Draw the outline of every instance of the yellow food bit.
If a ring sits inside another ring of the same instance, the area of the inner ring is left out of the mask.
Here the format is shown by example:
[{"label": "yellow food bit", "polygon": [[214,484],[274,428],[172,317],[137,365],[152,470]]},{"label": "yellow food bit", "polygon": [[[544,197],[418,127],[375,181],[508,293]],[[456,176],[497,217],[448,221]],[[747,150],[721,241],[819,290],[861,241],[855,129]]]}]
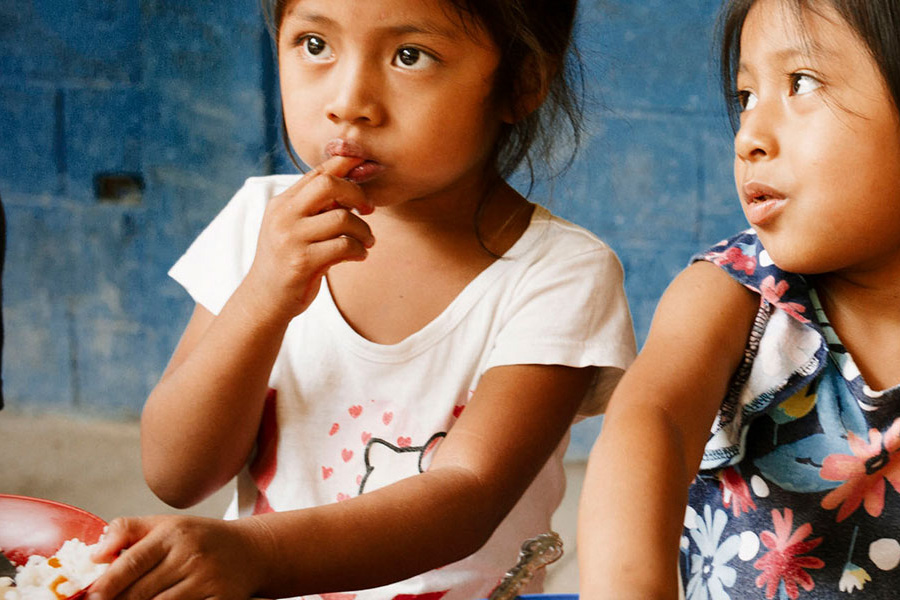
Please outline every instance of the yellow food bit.
[{"label": "yellow food bit", "polygon": [[65,600],[69,595],[59,593],[57,590],[58,586],[68,581],[67,577],[60,575],[62,576],[57,577],[50,586],[50,590],[55,594],[58,600]]},{"label": "yellow food bit", "polygon": [[47,563],[50,567],[56,568],[60,568],[61,564],[58,558],[54,556],[49,559]]}]

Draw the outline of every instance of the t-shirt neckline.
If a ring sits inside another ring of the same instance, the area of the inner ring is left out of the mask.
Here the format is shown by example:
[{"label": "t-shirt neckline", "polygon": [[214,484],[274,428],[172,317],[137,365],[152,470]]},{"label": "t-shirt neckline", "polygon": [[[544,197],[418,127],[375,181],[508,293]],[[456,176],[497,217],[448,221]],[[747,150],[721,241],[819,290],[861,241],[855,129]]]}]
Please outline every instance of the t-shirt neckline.
[{"label": "t-shirt neckline", "polygon": [[420,329],[395,344],[380,344],[365,338],[349,325],[336,305],[326,277],[324,278],[316,302],[322,302],[321,310],[328,326],[349,350],[362,357],[374,361],[391,363],[404,361],[426,350],[448,334],[483,296],[485,291],[503,274],[515,264],[515,260],[529,250],[542,234],[550,219],[550,214],[543,206],[535,204],[528,227],[506,252],[472,279],[448,305],[432,320]]}]

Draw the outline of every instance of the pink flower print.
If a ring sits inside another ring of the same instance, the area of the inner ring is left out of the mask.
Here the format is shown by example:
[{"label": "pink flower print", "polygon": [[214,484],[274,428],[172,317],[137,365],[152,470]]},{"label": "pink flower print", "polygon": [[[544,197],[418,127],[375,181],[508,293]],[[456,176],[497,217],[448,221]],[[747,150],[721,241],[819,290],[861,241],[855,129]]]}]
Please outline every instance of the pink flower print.
[{"label": "pink flower print", "polygon": [[761,283],[760,288],[760,292],[763,298],[771,304],[781,309],[802,323],[807,323],[810,321],[799,313],[805,312],[805,307],[801,304],[794,302],[782,302],[781,299],[791,286],[786,280],[781,280],[776,283],[774,276],[768,275]]},{"label": "pink flower print", "polygon": [[723,498],[723,505],[727,508],[731,508],[734,516],[737,517],[743,512],[749,512],[756,509],[756,505],[750,495],[750,491],[746,482],[737,471],[732,467],[728,467],[719,472],[720,488]]},{"label": "pink flower print", "polygon": [[845,482],[825,496],[820,503],[823,508],[830,510],[840,506],[837,516],[837,522],[842,521],[854,512],[862,502],[867,513],[874,517],[879,517],[883,511],[886,488],[884,480],[888,480],[896,491],[900,492],[900,456],[896,456],[900,448],[900,418],[883,434],[876,429],[871,429],[869,433],[869,444],[853,433],[848,432],[848,442],[853,455],[831,454],[824,460],[820,475],[823,479]]},{"label": "pink flower print", "polygon": [[771,510],[775,532],[765,531],[761,532],[760,539],[769,551],[754,563],[754,567],[763,571],[756,579],[757,588],[765,587],[766,598],[772,600],[782,581],[786,593],[791,600],[796,600],[799,595],[798,585],[808,592],[814,589],[815,585],[811,577],[804,569],[821,569],[825,563],[815,556],[802,556],[817,546],[823,541],[821,537],[808,541],[804,541],[812,532],[812,526],[807,522],[792,533],[793,511],[785,507],[783,516],[775,509]]},{"label": "pink flower print", "polygon": [[736,271],[743,271],[748,275],[752,275],[757,265],[756,257],[747,255],[738,247],[729,247],[725,252],[713,255],[712,262],[719,266],[731,265],[732,269]]}]

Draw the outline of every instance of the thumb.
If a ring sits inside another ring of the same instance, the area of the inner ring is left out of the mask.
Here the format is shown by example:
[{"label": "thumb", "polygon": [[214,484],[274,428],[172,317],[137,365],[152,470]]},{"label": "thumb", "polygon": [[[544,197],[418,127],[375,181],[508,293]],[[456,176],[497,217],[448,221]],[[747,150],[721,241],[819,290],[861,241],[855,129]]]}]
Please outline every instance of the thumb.
[{"label": "thumb", "polygon": [[93,553],[90,558],[97,563],[105,563],[112,562],[121,551],[133,545],[150,532],[151,526],[147,519],[119,517],[110,522]]}]

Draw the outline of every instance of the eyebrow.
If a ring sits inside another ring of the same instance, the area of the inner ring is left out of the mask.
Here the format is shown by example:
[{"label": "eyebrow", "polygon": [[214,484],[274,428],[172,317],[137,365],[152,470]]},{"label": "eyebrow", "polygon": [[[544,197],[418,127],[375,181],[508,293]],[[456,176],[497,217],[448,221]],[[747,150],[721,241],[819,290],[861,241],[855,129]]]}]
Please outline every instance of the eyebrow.
[{"label": "eyebrow", "polygon": [[[837,57],[837,53],[826,47],[812,40],[808,46],[792,46],[775,52],[769,57],[777,61],[782,62],[794,58],[798,56],[805,57],[815,56],[827,58]],[[744,61],[739,61],[737,73],[746,73],[748,69]]]},{"label": "eyebrow", "polygon": [[[427,21],[418,23],[403,23],[381,27],[377,29],[394,35],[407,34],[418,34],[438,36],[453,40],[459,38],[459,32],[450,27],[443,27]],[[335,20],[327,16],[314,12],[306,11],[296,6],[285,15],[285,19],[291,18],[325,26],[338,27],[339,23]]]}]

